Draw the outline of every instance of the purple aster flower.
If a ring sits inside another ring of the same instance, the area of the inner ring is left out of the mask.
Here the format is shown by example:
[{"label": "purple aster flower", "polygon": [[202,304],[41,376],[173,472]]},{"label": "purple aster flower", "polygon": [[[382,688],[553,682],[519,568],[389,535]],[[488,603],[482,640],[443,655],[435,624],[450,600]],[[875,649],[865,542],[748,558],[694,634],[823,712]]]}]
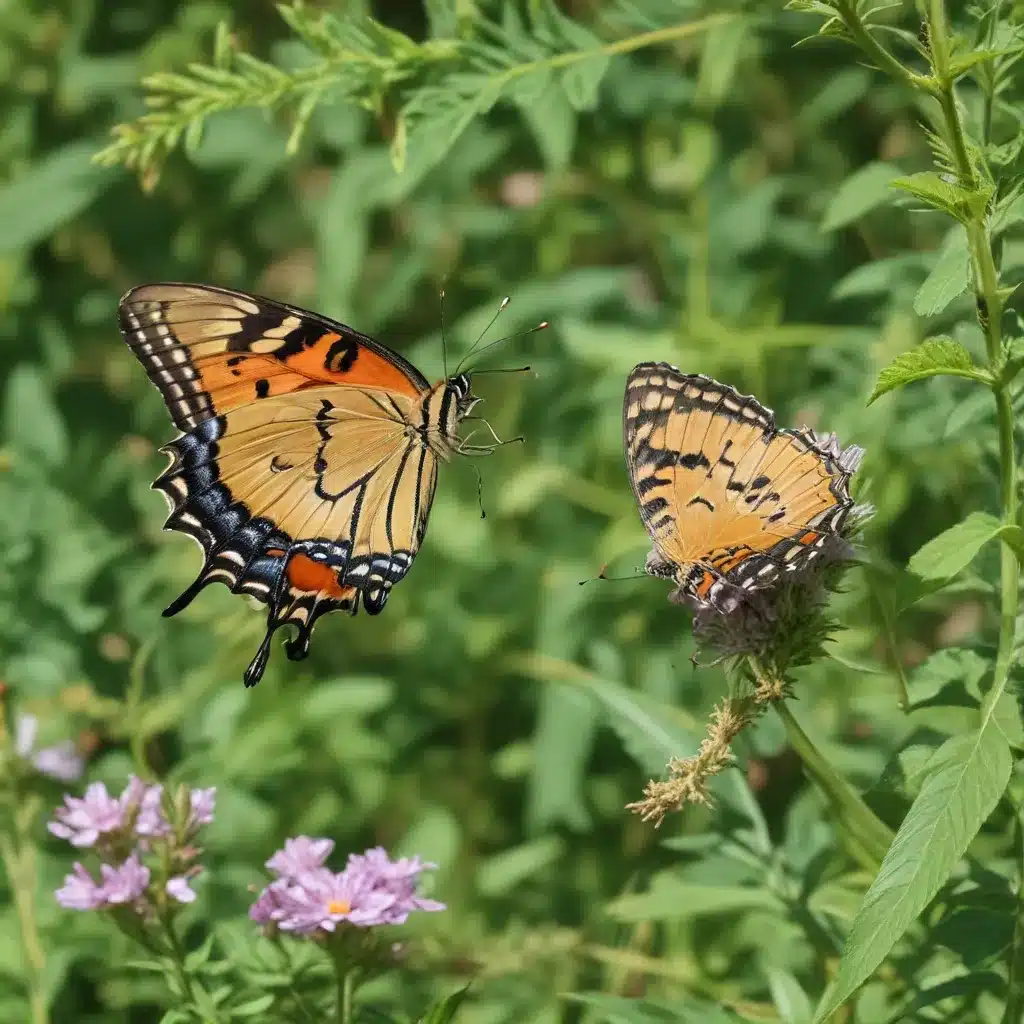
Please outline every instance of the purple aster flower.
[{"label": "purple aster flower", "polygon": [[368,890],[359,884],[360,880],[343,872],[337,874],[324,867],[307,872],[297,879],[291,879],[275,893],[277,908],[272,916],[280,929],[306,935],[318,932],[333,932],[339,922],[345,921],[363,927],[386,923],[385,911],[395,902],[391,893]]},{"label": "purple aster flower", "polygon": [[63,741],[52,746],[36,750],[35,745],[38,728],[38,720],[33,715],[20,715],[17,719],[15,749],[19,756],[31,762],[40,773],[63,782],[73,782],[80,778],[84,771],[84,761],[72,741]]},{"label": "purple aster flower", "polygon": [[85,910],[98,909],[133,902],[142,896],[149,882],[150,872],[133,853],[124,863],[117,867],[105,864],[101,865],[102,882],[98,884],[80,863],[74,863],[72,874],[66,876],[64,886],[56,891],[55,896],[59,904],[66,909]]},{"label": "purple aster flower", "polygon": [[74,846],[85,847],[94,845],[101,836],[117,831],[123,824],[123,810],[120,801],[110,796],[101,781],[89,785],[83,798],[65,796],[65,806],[57,808],[54,813],[55,820],[47,825],[51,833],[70,842]]},{"label": "purple aster flower", "polygon": [[322,838],[316,839],[303,835],[285,840],[284,849],[278,851],[267,861],[265,866],[278,876],[289,878],[300,876],[309,871],[322,867],[335,846],[333,840]]},{"label": "purple aster flower", "polygon": [[445,909],[444,904],[417,896],[415,885],[422,871],[434,865],[424,863],[417,857],[392,861],[382,847],[369,850],[363,855],[351,855],[344,871],[335,873],[321,866],[333,847],[333,841],[302,836],[287,842],[284,849],[276,853],[266,865],[280,876],[264,889],[250,910],[250,918],[261,925],[276,924],[281,930],[304,935],[324,934],[335,930],[340,921],[360,927],[403,923],[413,910],[435,911]]},{"label": "purple aster flower", "polygon": [[166,890],[167,894],[180,903],[191,903],[197,898],[195,892],[190,888],[189,879],[184,876],[178,876],[169,880],[166,885]]},{"label": "purple aster flower", "polygon": [[64,908],[82,911],[96,909],[105,904],[105,894],[102,886],[98,884],[80,863],[76,862],[73,866],[73,873],[66,876],[64,886],[55,892],[56,901]]},{"label": "purple aster flower", "polygon": [[387,923],[402,924],[413,910],[436,911],[447,909],[445,904],[419,896],[416,887],[420,874],[425,870],[437,868],[435,864],[422,861],[418,856],[391,861],[383,847],[374,847],[361,855],[351,854],[344,873],[353,875],[355,885],[367,887],[376,892],[386,892],[394,896],[394,902],[386,913]]}]

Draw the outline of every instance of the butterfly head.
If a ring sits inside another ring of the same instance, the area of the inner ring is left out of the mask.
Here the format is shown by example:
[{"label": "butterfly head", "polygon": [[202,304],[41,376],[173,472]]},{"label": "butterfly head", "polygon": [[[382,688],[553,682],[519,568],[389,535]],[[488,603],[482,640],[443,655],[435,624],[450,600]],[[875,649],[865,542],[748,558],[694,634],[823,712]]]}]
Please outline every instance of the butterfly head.
[{"label": "butterfly head", "polygon": [[471,376],[466,373],[458,373],[448,379],[446,383],[447,390],[454,400],[453,414],[455,423],[467,416],[479,400],[472,392],[471,385]]}]

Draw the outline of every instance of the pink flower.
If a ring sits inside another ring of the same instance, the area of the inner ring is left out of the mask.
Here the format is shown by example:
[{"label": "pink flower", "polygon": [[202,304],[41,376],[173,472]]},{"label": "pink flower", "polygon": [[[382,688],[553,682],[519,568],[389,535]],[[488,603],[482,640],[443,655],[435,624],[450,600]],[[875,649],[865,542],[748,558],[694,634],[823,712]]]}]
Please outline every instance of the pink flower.
[{"label": "pink flower", "polygon": [[282,931],[303,935],[322,935],[334,931],[341,921],[360,927],[403,923],[413,910],[435,911],[445,909],[444,904],[417,896],[415,885],[421,872],[430,866],[416,857],[391,861],[383,847],[374,848],[361,855],[351,855],[344,871],[336,874],[322,865],[334,845],[330,840],[302,836],[290,841],[267,862],[267,866],[280,876],[263,889],[250,911],[250,918],[259,924],[276,926]]},{"label": "pink flower", "polygon": [[150,879],[150,871],[133,854],[118,867],[105,864],[101,865],[102,882],[98,884],[80,863],[74,863],[72,874],[66,876],[64,886],[55,893],[58,903],[66,909],[85,910],[101,909],[136,901],[143,895]]},{"label": "pink flower", "polygon": [[117,831],[123,824],[123,809],[120,801],[110,796],[103,782],[95,782],[88,787],[83,798],[65,796],[65,805],[56,809],[54,813],[55,820],[47,824],[51,833],[70,842],[73,846],[82,847],[93,846],[101,836]]},{"label": "pink flower", "polygon": [[333,839],[316,839],[301,835],[286,840],[284,848],[276,853],[267,861],[265,866],[278,876],[295,877],[322,866],[334,848]]},{"label": "pink flower", "polygon": [[166,885],[166,891],[172,898],[181,903],[191,903],[197,898],[195,892],[190,888],[189,879],[184,876],[178,876],[169,880]]}]

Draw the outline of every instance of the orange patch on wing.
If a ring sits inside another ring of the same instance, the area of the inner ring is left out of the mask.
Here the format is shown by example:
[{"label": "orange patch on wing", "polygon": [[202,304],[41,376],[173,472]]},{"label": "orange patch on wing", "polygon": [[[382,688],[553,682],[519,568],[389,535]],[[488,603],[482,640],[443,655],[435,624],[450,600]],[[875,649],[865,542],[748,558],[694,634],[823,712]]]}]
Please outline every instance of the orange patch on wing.
[{"label": "orange patch on wing", "polygon": [[818,539],[819,535],[816,531],[809,531],[802,536],[799,542],[804,545],[809,545],[813,543]]},{"label": "orange patch on wing", "polygon": [[289,582],[294,589],[312,593],[321,593],[336,601],[342,601],[355,595],[357,589],[352,586],[342,586],[338,580],[337,573],[329,567],[303,554],[292,555],[288,563],[287,572]]},{"label": "orange patch on wing", "polygon": [[322,382],[372,387],[394,391],[413,397],[420,396],[420,388],[397,365],[352,338],[345,342],[338,333],[325,333],[312,345],[282,359],[279,364],[311,380]]},{"label": "orange patch on wing", "polygon": [[712,573],[706,573],[696,589],[697,596],[703,599],[714,585],[716,578]]}]

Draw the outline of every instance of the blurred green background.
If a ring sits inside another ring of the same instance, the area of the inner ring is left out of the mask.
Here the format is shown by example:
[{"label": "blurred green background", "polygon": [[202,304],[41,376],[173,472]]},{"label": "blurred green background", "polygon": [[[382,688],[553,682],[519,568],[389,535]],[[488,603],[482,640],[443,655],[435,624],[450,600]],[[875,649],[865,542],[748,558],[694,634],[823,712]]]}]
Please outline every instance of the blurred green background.
[{"label": "blurred green background", "polygon": [[[501,104],[470,124],[441,162],[424,175],[395,175],[388,152],[393,120],[342,101],[318,105],[296,155],[286,155],[287,122],[249,108],[212,117],[193,156],[175,153],[148,194],[129,171],[92,163],[111,126],[143,113],[141,76],[209,59],[215,24],[229,18],[240,48],[287,64],[299,44],[270,3],[4,2],[0,9],[0,668],[11,704],[43,718],[45,739],[76,736],[90,749],[91,775],[121,789],[135,745],[158,773],[219,790],[201,901],[189,914],[221,918],[240,933],[261,864],[288,834],[331,835],[343,852],[378,843],[439,862],[434,891],[451,909],[423,923],[423,992],[480,972],[467,1022],[614,1020],[608,1004],[563,998],[569,992],[725,1001],[757,1020],[782,1020],[778,990],[821,992],[830,960],[802,929],[799,906],[819,897],[841,923],[856,905],[827,815],[771,715],[737,744],[739,768],[721,781],[716,809],[686,810],[656,831],[622,809],[673,754],[691,754],[725,682],[720,668],[693,668],[689,618],[657,580],[577,584],[601,569],[628,575],[649,547],[623,471],[620,418],[625,375],[638,360],[663,359],[756,393],[788,425],[830,430],[868,449],[854,492],[878,508],[863,543],[873,565],[853,571],[833,610],[841,625],[829,659],[799,674],[795,714],[833,761],[897,825],[907,794],[882,770],[920,722],[899,712],[897,679],[939,647],[975,639],[986,623],[980,584],[895,614],[909,585],[898,567],[926,540],[993,496],[988,405],[961,401],[967,385],[942,378],[865,408],[877,372],[897,354],[971,311],[967,293],[930,322],[912,308],[948,230],[937,217],[896,212],[889,178],[929,166],[928,144],[904,95],[835,43],[793,48],[817,23],[767,2],[707,31],[610,60],[591,109],[577,109],[560,94]],[[155,448],[175,435],[164,406],[117,332],[116,302],[129,287],[153,280],[199,281],[259,292],[335,316],[406,354],[432,379],[441,375],[440,288],[451,352],[466,351],[507,294],[512,300],[488,338],[551,321],[550,330],[508,341],[487,365],[532,365],[533,375],[481,378],[476,389],[498,434],[528,438],[481,462],[486,519],[479,517],[476,477],[462,459],[444,468],[423,552],[381,616],[322,620],[308,662],[289,664],[276,643],[265,681],[248,693],[239,678],[264,631],[264,612],[215,586],[171,621],[159,612],[198,572],[200,553],[185,536],[161,532],[165,502],[148,486],[165,462]],[[150,1022],[160,998],[149,980],[109,966],[123,952],[100,921],[56,910],[48,894],[69,867],[65,848],[45,843],[38,892],[54,1021]],[[642,11],[567,0],[563,13],[610,40],[732,9],[728,3],[644,2]],[[0,1020],[20,1020],[19,939],[10,903],[0,916]],[[439,7],[384,0],[334,8],[347,18],[365,12],[419,40]],[[715,850],[729,836],[751,834],[785,886],[786,900]],[[652,881],[681,887],[668,923],[627,902]],[[1009,239],[1003,266],[1024,263],[1024,244]]]}]

